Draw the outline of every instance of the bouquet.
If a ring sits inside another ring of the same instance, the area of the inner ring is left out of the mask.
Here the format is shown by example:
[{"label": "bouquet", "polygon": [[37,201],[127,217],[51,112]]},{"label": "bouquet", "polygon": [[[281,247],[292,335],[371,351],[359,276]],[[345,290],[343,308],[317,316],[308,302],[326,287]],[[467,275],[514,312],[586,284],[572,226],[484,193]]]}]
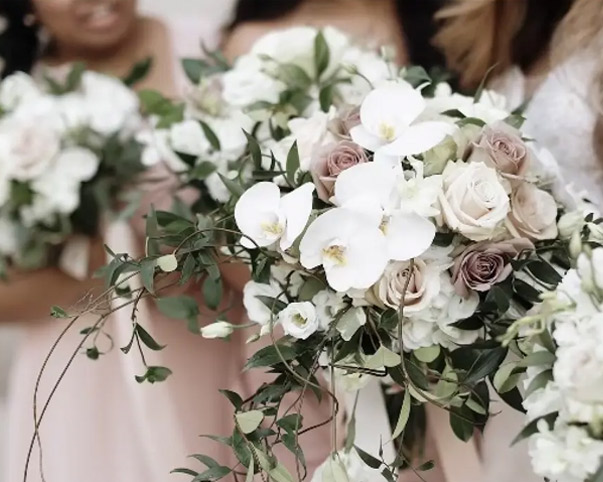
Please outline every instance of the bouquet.
[{"label": "bouquet", "polygon": [[[233,405],[235,427],[230,437],[213,437],[216,442],[230,446],[241,464],[229,468],[204,455],[198,455],[206,470],[177,469],[199,481],[262,473],[264,480],[296,480],[272,453],[275,445],[283,445],[297,457],[297,480],[307,478],[300,435],[314,427],[306,427],[298,410],[308,392],[330,399],[334,410],[328,423],[335,423],[342,389],[356,390],[373,378],[402,394],[392,433],[383,435],[382,445],[369,453],[355,444],[354,407],[347,407],[348,428],[345,448],[333,447],[333,454],[314,475],[314,480],[348,481],[377,476],[394,481],[401,469],[426,470],[431,464],[414,465],[410,421],[429,403],[448,411],[453,432],[466,441],[490,416],[489,378],[503,399],[518,407],[522,400],[517,385],[521,370],[509,371],[504,361],[520,346],[514,337],[505,347],[497,340],[541,300],[540,294],[555,288],[570,265],[569,240],[560,236],[557,220],[568,211],[551,156],[523,135],[521,112],[507,112],[504,98],[480,88],[473,98],[461,95],[419,67],[399,69],[386,49],[379,52],[359,47],[338,30],[300,27],[266,35],[231,66],[216,52],[206,61],[186,59],[183,67],[196,85],[182,103],[175,103],[149,91],[142,96],[144,107],[153,117],[154,129],[138,139],[145,144],[145,159],[165,159],[186,184],[199,190],[198,201],[189,209],[180,204],[172,212],[152,211],[147,217],[147,257],[140,260],[117,254],[108,269],[109,283],[115,285],[123,272],[140,273],[144,285],[132,300],[153,296],[163,314],[188,321],[191,330],[208,338],[224,338],[240,327],[228,321],[228,312],[220,312],[215,323],[198,327],[199,308],[192,297],[162,297],[155,280],[167,272],[180,271],[182,284],[194,277],[203,279],[203,294],[208,307],[218,308],[224,291],[219,267],[227,262],[246,263],[251,279],[244,289],[244,305],[257,330],[248,343],[268,336],[272,342],[247,359],[246,369],[267,369],[275,378],[246,400],[238,393],[223,392]],[[134,323],[133,337],[153,350],[160,346]],[[282,405],[284,396],[298,391],[297,403],[288,409]],[[157,381],[157,366],[138,380]],[[393,458],[384,457],[384,449],[396,443]],[[329,387],[319,381],[321,371],[329,380]]]},{"label": "bouquet", "polygon": [[542,295],[543,302],[525,317],[514,324],[507,335],[508,340],[521,339],[522,356],[517,362],[506,365],[505,370],[509,373],[519,373],[522,367],[527,367],[527,376],[524,381],[524,406],[527,412],[527,424],[520,436],[529,440],[530,454],[535,472],[548,479],[564,482],[598,481],[603,473],[603,436],[601,425],[602,396],[601,391],[603,284],[603,257],[601,220],[590,213],[586,220],[570,215],[561,220],[568,236],[572,237],[573,253],[578,256],[574,267],[566,273],[557,289]]},{"label": "bouquet", "polygon": [[[82,65],[76,65],[62,82],[47,76],[45,82],[37,83],[26,74],[18,73],[8,77],[0,83],[0,262],[3,272],[9,264],[31,269],[57,262],[57,248],[76,235],[94,236],[98,234],[103,213],[117,210],[117,201],[126,202],[126,198],[117,199],[124,187],[131,183],[145,168],[141,161],[141,147],[133,138],[142,121],[137,95],[119,80],[83,69]],[[69,266],[70,261],[66,260],[60,263]]]}]

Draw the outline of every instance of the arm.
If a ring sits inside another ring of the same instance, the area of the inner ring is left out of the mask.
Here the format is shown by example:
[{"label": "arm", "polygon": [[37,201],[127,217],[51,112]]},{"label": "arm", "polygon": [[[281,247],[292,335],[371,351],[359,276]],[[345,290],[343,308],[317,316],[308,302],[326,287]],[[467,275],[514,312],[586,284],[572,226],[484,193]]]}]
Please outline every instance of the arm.
[{"label": "arm", "polygon": [[[38,320],[48,316],[53,305],[57,305],[67,309],[93,290],[98,293],[102,287],[102,280],[95,279],[77,280],[66,274],[56,267],[47,267],[36,271],[26,272],[13,270],[8,273],[8,282],[0,282],[0,322],[17,322]],[[92,244],[91,251],[90,266],[94,269],[104,264],[104,249],[100,240],[95,240]]]}]

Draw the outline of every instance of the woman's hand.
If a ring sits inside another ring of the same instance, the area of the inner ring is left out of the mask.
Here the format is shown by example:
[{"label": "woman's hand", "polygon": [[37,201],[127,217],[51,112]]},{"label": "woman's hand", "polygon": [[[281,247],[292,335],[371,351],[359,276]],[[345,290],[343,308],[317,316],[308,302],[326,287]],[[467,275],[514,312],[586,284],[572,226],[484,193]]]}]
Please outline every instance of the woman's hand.
[{"label": "woman's hand", "polygon": [[[9,270],[7,282],[0,282],[0,322],[17,322],[39,320],[49,315],[52,306],[56,305],[67,308],[76,303],[86,295],[92,292],[99,292],[102,287],[102,280],[89,278],[82,280],[78,280],[71,277],[54,266],[32,271],[23,271]],[[102,240],[96,239],[91,241],[91,247],[89,265],[89,272],[93,273],[97,268],[105,264],[105,255]]]}]

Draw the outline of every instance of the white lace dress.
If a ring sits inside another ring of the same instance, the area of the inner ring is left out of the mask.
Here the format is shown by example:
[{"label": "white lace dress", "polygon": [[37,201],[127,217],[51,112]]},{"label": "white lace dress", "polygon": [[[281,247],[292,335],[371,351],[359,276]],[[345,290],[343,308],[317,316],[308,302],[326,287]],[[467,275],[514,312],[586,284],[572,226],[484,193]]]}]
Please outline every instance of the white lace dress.
[{"label": "white lace dress", "polygon": [[[525,113],[526,117],[525,132],[551,151],[559,164],[564,179],[580,192],[584,191],[588,198],[599,207],[603,207],[603,160],[599,160],[595,152],[594,131],[598,116],[601,114],[594,91],[595,79],[601,65],[601,56],[593,48],[580,51],[552,70],[533,94]],[[525,89],[525,78],[519,69],[513,68],[497,83],[501,92],[509,97],[512,106],[517,106],[526,100]]]}]

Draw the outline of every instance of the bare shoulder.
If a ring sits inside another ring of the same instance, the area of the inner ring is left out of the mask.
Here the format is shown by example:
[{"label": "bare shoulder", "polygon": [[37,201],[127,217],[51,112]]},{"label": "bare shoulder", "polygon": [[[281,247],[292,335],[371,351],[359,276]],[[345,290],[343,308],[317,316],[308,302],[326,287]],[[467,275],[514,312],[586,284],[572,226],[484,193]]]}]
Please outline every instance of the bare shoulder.
[{"label": "bare shoulder", "polygon": [[140,26],[145,33],[145,37],[151,39],[155,39],[164,40],[169,38],[169,28],[167,24],[164,20],[154,17],[146,16],[142,16],[139,20]]},{"label": "bare shoulder", "polygon": [[222,47],[225,55],[229,60],[233,60],[238,57],[248,52],[252,45],[262,36],[280,26],[274,22],[247,22],[241,24],[236,27],[225,36]]}]

